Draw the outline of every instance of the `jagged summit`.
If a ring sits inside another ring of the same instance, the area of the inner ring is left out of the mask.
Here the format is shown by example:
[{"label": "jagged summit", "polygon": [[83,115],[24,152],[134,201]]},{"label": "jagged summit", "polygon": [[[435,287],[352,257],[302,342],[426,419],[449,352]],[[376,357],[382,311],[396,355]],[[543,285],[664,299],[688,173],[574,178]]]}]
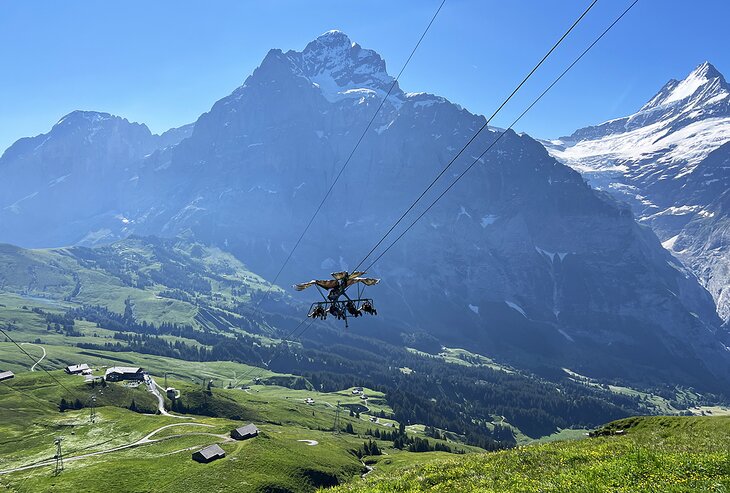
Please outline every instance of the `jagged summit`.
[{"label": "jagged summit", "polygon": [[693,103],[714,104],[726,100],[730,94],[730,88],[721,73],[709,62],[705,61],[693,70],[687,77],[680,81],[672,79],[646,104],[639,111],[645,111],[686,101]]},{"label": "jagged summit", "polygon": [[122,117],[103,112],[80,110],[74,110],[61,118],[48,132],[32,137],[20,139],[11,145],[0,157],[0,165],[4,162],[22,155],[43,153],[54,147],[54,143],[60,139],[72,138],[85,145],[93,145],[97,139],[105,140],[102,135],[116,135],[121,139],[127,139],[133,142],[145,142],[153,137],[148,127],[144,124],[129,121]]},{"label": "jagged summit", "polygon": [[698,74],[703,75],[709,78],[720,78],[724,81],[723,75],[709,62],[705,61],[696,68],[693,72]]},{"label": "jagged summit", "polygon": [[145,124],[135,122],[131,122],[125,118],[104,112],[81,110],[74,110],[61,118],[52,128],[48,135],[54,135],[59,133],[74,132],[79,131],[83,133],[82,138],[90,139],[95,134],[103,129],[110,129],[114,128],[119,129],[125,128],[130,129],[134,132],[140,132],[146,135],[152,135],[148,128]]},{"label": "jagged summit", "polygon": [[[687,149],[677,149],[672,155],[672,162],[684,160],[694,163],[704,158],[713,149],[719,146],[730,136],[726,121],[715,120],[730,118],[730,87],[721,73],[710,62],[703,62],[681,80],[672,79],[663,86],[658,93],[636,112],[630,115],[576,130],[573,134],[547,143],[553,148],[560,150],[587,141],[612,138],[612,136],[638,131],[645,131],[652,134],[649,139],[643,139],[647,145],[640,149],[648,156],[675,144],[669,137],[684,128],[687,134],[702,134],[707,141],[712,144],[709,148],[693,146]],[[636,142],[632,141],[619,149],[612,144],[610,151],[613,158],[619,157],[628,158],[624,150],[632,154],[637,149]],[[591,149],[606,154],[603,144],[600,149]],[[603,159],[604,167],[608,163]]]},{"label": "jagged summit", "polygon": [[356,44],[352,42],[347,34],[339,30],[330,30],[320,35],[308,44],[304,51],[312,49],[317,49],[318,46],[333,48],[349,48]]},{"label": "jagged summit", "polygon": [[[342,31],[332,30],[322,34],[307,44],[302,51],[291,50],[284,53],[279,49],[270,50],[258,69],[254,72],[253,79],[248,79],[244,85],[236,91],[238,93],[247,86],[254,85],[257,81],[266,83],[279,75],[282,70],[287,71],[297,76],[307,78],[313,86],[317,87],[328,101],[333,102],[355,99],[359,101],[363,98],[383,97],[393,83],[393,79],[387,72],[385,61],[376,51],[362,48],[359,44],[354,42]],[[396,86],[391,93],[391,99],[394,104],[398,104],[403,95],[402,91]]]},{"label": "jagged summit", "polygon": [[116,117],[108,113],[102,112],[82,110],[74,110],[61,118],[55,125],[67,125],[86,122],[98,122],[115,118],[119,118],[121,117]]},{"label": "jagged summit", "polygon": [[287,54],[306,77],[319,86],[324,96],[331,101],[352,97],[374,96],[387,91],[394,80],[388,75],[385,62],[376,51],[362,48],[359,44],[352,42],[346,34],[340,31],[328,31],[309,43],[302,52],[288,52]]}]

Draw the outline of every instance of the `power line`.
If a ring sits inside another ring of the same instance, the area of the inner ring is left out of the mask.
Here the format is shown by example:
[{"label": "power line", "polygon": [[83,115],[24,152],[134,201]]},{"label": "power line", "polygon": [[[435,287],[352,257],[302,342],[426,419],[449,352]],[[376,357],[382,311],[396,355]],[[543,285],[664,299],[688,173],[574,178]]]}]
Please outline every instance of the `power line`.
[{"label": "power line", "polygon": [[44,401],[29,393],[9,385],[6,382],[2,381],[4,382],[0,382],[1,383],[11,390],[17,392],[46,406],[53,405],[47,401]]},{"label": "power line", "polygon": [[294,252],[300,244],[304,236],[312,224],[346,168],[357,150],[384,104],[397,84],[399,79],[410,62],[435,20],[447,0],[442,0],[439,6],[396,77],[393,81],[384,97],[381,101],[341,168],[317,207],[315,211],[279,269],[273,280],[264,294],[257,304],[253,319],[257,315],[260,305],[268,296],[272,288],[276,283],[282,272],[290,260]]},{"label": "power line", "polygon": [[493,148],[495,144],[539,102],[584,56],[635,6],[639,0],[634,0],[587,48],[535,99],[503,132],[463,171],[455,178],[452,182],[421,214],[382,252],[369,265],[365,270],[368,270],[404,236],[435,204],[470,170],[476,165],[489,150]]},{"label": "power line", "polygon": [[[36,359],[34,358],[20,345],[4,330],[0,327],[0,332],[6,337],[14,344],[27,356],[36,364]],[[50,377],[61,387],[67,391],[70,394],[74,395],[76,393],[69,389],[47,370],[43,366],[39,364],[37,365]]]},{"label": "power line", "polygon": [[504,101],[499,106],[478,130],[449,162],[437,175],[425,189],[390,228],[380,240],[376,243],[362,260],[358,264],[355,268],[356,272],[367,259],[382,243],[406,216],[420,201],[444,174],[456,161],[469,146],[481,133],[485,129],[494,118],[548,58],[582,20],[595,5],[598,0],[593,0],[583,12],[553,45],[550,49],[521,81]]},{"label": "power line", "polygon": [[56,446],[56,453],[54,457],[56,461],[55,466],[54,475],[56,476],[60,474],[64,469],[63,459],[62,446],[63,437],[59,437],[53,442]]}]

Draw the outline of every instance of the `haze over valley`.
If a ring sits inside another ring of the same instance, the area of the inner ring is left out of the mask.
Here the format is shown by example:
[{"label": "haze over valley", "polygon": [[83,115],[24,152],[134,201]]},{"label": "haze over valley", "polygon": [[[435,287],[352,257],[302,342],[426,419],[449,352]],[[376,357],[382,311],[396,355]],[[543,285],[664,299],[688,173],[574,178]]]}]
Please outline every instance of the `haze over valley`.
[{"label": "haze over valley", "polygon": [[[211,98],[210,109],[189,123],[155,135],[145,124],[95,108],[81,108],[48,123],[46,132],[15,141],[0,156],[0,408],[7,419],[0,427],[0,440],[9,445],[0,456],[0,491],[168,491],[209,487],[214,477],[221,491],[423,491],[452,477],[459,491],[521,491],[520,480],[534,485],[551,474],[558,492],[587,487],[599,491],[651,491],[643,476],[658,474],[662,485],[676,480],[679,444],[688,442],[699,472],[683,492],[730,485],[726,444],[730,398],[730,242],[728,224],[730,177],[730,86],[716,67],[704,61],[681,80],[669,79],[637,112],[551,139],[490,125],[487,117],[438,95],[401,88],[400,69],[343,31],[329,30],[294,50],[271,49],[238,88]],[[536,465],[520,479],[514,446],[527,445]],[[594,473],[557,459],[564,455],[596,457]],[[658,458],[652,466],[629,454],[638,447]],[[619,472],[624,459],[643,471],[628,479]],[[318,286],[299,292],[291,286],[312,279]],[[549,473],[536,464],[559,460]],[[674,439],[659,440],[671,427]]]}]

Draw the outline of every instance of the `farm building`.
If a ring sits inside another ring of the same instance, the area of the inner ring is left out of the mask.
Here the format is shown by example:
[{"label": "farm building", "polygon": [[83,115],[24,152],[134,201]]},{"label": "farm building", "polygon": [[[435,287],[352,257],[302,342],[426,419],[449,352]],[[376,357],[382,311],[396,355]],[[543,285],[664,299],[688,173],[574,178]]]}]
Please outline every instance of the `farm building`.
[{"label": "farm building", "polygon": [[88,365],[89,364],[78,364],[76,365],[70,365],[65,368],[65,372],[69,374],[82,374],[85,372],[89,372],[91,371]]},{"label": "farm building", "polygon": [[136,367],[111,367],[105,371],[105,380],[110,381],[132,380],[133,381],[143,381],[145,377],[145,374],[142,368]]},{"label": "farm building", "polygon": [[237,440],[244,440],[258,436],[259,432],[258,428],[253,424],[249,424],[235,429],[230,432],[231,437]]},{"label": "farm building", "polygon": [[225,458],[225,452],[218,444],[213,444],[202,449],[192,454],[192,459],[198,462],[203,463],[208,463],[221,458]]},{"label": "farm building", "polygon": [[14,378],[14,376],[13,372],[9,371],[0,371],[0,381],[8,380],[9,379]]}]

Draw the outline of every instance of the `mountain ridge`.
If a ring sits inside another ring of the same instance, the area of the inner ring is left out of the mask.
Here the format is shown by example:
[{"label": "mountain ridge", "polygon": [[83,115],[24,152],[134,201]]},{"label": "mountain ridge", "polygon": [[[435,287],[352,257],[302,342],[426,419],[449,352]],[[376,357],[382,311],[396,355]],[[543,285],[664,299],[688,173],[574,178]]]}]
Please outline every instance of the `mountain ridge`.
[{"label": "mountain ridge", "polygon": [[[703,62],[681,81],[671,79],[637,113],[578,130],[568,137],[553,141],[541,141],[553,156],[582,173],[592,185],[610,192],[619,199],[629,203],[640,222],[651,226],[665,246],[693,270],[704,286],[708,287],[716,302],[718,312],[726,323],[730,318],[730,271],[727,248],[722,246],[723,226],[726,214],[717,209],[716,199],[730,183],[730,167],[726,164],[730,150],[730,87],[720,72],[708,62]],[[698,225],[716,223],[709,229]],[[693,231],[699,236],[691,239]]]},{"label": "mountain ridge", "polygon": [[[504,358],[507,362],[542,367],[570,367],[591,376],[630,378],[656,368],[656,378],[686,382],[722,381],[730,360],[716,336],[718,321],[709,295],[661,246],[654,234],[635,224],[630,211],[606,194],[593,191],[576,172],[554,160],[536,140],[509,130],[491,153],[406,236],[370,273],[384,278],[374,294],[383,321],[367,326],[383,338],[398,339],[399,333],[430,332],[441,344],[457,344]],[[346,158],[380,102],[377,95],[388,81],[383,60],[337,32],[299,52],[271,50],[245,82],[196,120],[191,135],[172,146],[157,149],[139,159],[114,192],[113,210],[100,211],[96,222],[75,218],[76,230],[60,231],[54,241],[91,243],[133,234],[188,237],[232,252],[264,276],[272,276],[293,245],[294,238]],[[384,105],[324,209],[295,254],[282,280],[283,284],[351,267],[354,254],[363,253],[486,120],[445,99],[422,93],[404,93],[398,88]],[[456,170],[498,136],[490,127],[466,151]],[[331,63],[321,63],[314,49],[336,53]],[[307,66],[305,52],[312,54]]]}]

